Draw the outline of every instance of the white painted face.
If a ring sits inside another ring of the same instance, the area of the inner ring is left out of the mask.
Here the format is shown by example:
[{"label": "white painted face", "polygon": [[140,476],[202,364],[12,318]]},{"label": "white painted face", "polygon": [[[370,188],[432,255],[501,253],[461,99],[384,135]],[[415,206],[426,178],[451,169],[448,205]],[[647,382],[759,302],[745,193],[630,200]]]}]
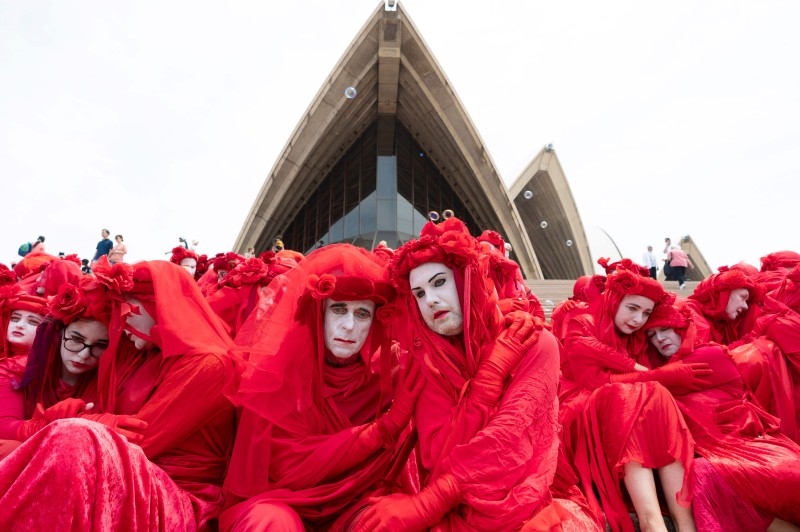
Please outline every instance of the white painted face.
[{"label": "white painted face", "polygon": [[443,336],[454,336],[463,332],[463,317],[453,272],[450,268],[440,263],[431,262],[420,265],[409,272],[409,280],[411,291],[415,298],[423,320],[430,329]]},{"label": "white painted face", "polygon": [[[132,314],[126,318],[126,324],[145,335],[150,336],[151,329],[156,324],[155,320],[148,312],[140,300],[130,297],[128,302],[138,307],[140,314]],[[153,345],[149,340],[140,337],[133,332],[125,330],[125,332],[134,344],[137,349],[142,350],[149,348]]]},{"label": "white painted face", "polygon": [[369,300],[349,301],[334,301],[329,298],[324,301],[324,330],[325,346],[335,358],[342,360],[352,357],[360,352],[369,334],[375,311],[375,303]]},{"label": "white painted face", "polygon": [[647,321],[654,308],[654,301],[646,297],[639,295],[629,294],[624,296],[620,303],[614,319],[614,324],[618,331],[624,334],[631,334],[641,328]]},{"label": "white painted face", "polygon": [[725,311],[726,316],[732,321],[737,319],[737,317],[748,310],[749,291],[745,288],[739,288],[731,290],[728,302]]},{"label": "white painted face", "polygon": [[29,311],[21,310],[14,310],[11,314],[7,329],[7,339],[9,343],[22,346],[30,346],[33,344],[37,329],[43,320],[44,316]]},{"label": "white painted face", "polygon": [[681,345],[682,339],[680,335],[674,328],[668,327],[657,327],[648,330],[646,334],[650,342],[659,352],[663,357],[671,357],[678,351]]},{"label": "white painted face", "polygon": [[197,262],[194,258],[190,257],[186,257],[181,260],[179,265],[188,271],[193,278],[196,271]]},{"label": "white painted face", "polygon": [[60,352],[63,366],[62,379],[68,384],[75,384],[79,376],[96,368],[102,355],[108,346],[109,342],[107,327],[101,322],[96,320],[79,320],[70,324],[65,328],[62,340]]}]

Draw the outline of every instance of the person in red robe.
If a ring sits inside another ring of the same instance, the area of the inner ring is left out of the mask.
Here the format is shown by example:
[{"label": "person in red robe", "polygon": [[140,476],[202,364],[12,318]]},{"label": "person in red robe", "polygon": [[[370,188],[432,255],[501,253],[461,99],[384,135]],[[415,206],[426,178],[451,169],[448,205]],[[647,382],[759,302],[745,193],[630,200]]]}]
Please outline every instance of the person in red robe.
[{"label": "person in red robe", "polygon": [[[366,497],[390,491],[398,482],[416,438],[406,430],[421,383],[416,370],[398,358],[398,352],[390,348],[389,306],[395,295],[381,258],[349,244],[333,244],[311,252],[299,265],[276,279],[266,288],[262,303],[242,329],[236,341],[249,353],[232,398],[243,408],[225,488],[228,508],[220,519],[221,530],[348,530],[353,519],[363,510]],[[401,364],[408,369],[392,401],[392,376]]]},{"label": "person in red robe", "polygon": [[195,251],[186,248],[181,245],[172,249],[172,251],[169,261],[178,265],[185,269],[193,278],[197,278],[199,256]]},{"label": "person in red robe", "polygon": [[114,300],[109,332],[109,347],[100,359],[98,374],[98,399],[91,413],[80,413],[78,418],[53,421],[0,462],[0,527],[7,529],[100,530],[117,529],[144,530],[206,530],[223,506],[222,485],[234,436],[234,407],[222,393],[222,385],[233,373],[232,344],[223,324],[210,308],[195,283],[179,266],[163,261],[111,265],[103,257],[93,270],[97,279],[86,279],[118,295]]},{"label": "person in red robe", "polygon": [[494,283],[499,298],[498,305],[502,313],[506,314],[516,310],[526,311],[544,320],[545,314],[540,302],[536,296],[526,284],[518,263],[506,256],[505,251],[505,242],[498,232],[491,230],[485,230],[477,239],[485,248],[485,258],[489,261],[488,271],[489,277]]},{"label": "person in red robe", "polygon": [[669,512],[680,530],[694,530],[690,504],[692,494],[691,477],[694,443],[670,391],[697,384],[709,370],[704,367],[681,364],[667,370],[650,371],[635,361],[635,355],[646,348],[646,339],[641,329],[652,311],[666,299],[667,295],[660,283],[650,278],[648,271],[629,261],[620,261],[608,275],[601,295],[590,302],[588,311],[574,314],[567,325],[561,368],[560,417],[563,427],[562,438],[591,502],[596,505],[595,488],[599,496],[599,502],[612,530],[633,531],[633,526],[620,484],[624,484],[642,529],[665,530],[653,471],[657,469]]},{"label": "person in red robe", "polygon": [[746,385],[753,391],[758,402],[770,413],[780,418],[782,431],[795,441],[800,443],[800,314],[765,293],[764,286],[740,271],[722,267],[719,273],[710,276],[699,283],[694,292],[683,304],[691,310],[697,330],[697,341],[701,344],[712,342],[727,346]]},{"label": "person in red robe", "polygon": [[442,530],[600,530],[600,524],[574,483],[558,482],[559,450],[557,408],[558,341],[542,327],[542,322],[526,312],[512,312],[504,318],[497,305],[497,294],[488,276],[479,245],[461,221],[452,216],[438,225],[430,222],[424,226],[419,239],[410,241],[397,250],[391,268],[402,312],[397,321],[404,328],[397,335],[423,369],[424,387],[416,404],[413,420],[419,433],[418,460],[420,491],[412,494],[398,493],[372,499],[354,529],[359,531]]},{"label": "person in red robe", "polygon": [[761,530],[799,530],[800,520],[800,446],[780,432],[778,420],[766,412],[753,398],[725,347],[716,344],[698,345],[691,311],[667,304],[659,306],[644,326],[652,347],[646,356],[640,357],[640,362],[652,369],[682,363],[707,363],[712,370],[707,386],[700,390],[683,394],[675,392],[675,397],[695,441],[695,450],[704,459],[696,461],[696,485],[693,510],[698,530],[727,532]]},{"label": "person in red robe", "polygon": [[237,334],[251,313],[256,307],[263,289],[277,276],[296,266],[296,262],[292,259],[278,257],[272,252],[266,252],[257,257],[251,257],[236,265],[219,283],[219,289],[207,297],[210,306],[223,320],[229,326],[231,337],[235,339]]}]

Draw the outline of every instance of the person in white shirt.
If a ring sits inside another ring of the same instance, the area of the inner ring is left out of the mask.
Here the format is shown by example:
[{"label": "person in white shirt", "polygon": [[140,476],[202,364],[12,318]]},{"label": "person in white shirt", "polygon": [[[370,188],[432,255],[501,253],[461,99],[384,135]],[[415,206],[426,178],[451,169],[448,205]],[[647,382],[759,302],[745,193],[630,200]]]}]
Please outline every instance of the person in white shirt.
[{"label": "person in white shirt", "polygon": [[643,254],[643,258],[642,263],[650,270],[650,278],[657,279],[658,266],[655,254],[653,253],[653,249],[652,245],[647,245],[647,252]]}]

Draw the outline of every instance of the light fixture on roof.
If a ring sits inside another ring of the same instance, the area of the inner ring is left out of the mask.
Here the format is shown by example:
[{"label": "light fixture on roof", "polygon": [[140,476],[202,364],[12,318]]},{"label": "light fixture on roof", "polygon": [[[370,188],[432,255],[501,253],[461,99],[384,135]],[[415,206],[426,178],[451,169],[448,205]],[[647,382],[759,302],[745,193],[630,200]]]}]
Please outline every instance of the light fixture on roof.
[{"label": "light fixture on roof", "polygon": [[385,7],[385,11],[396,11],[397,9],[397,0],[384,0]]},{"label": "light fixture on roof", "polygon": [[551,142],[549,143],[547,143],[544,148],[545,148],[545,151],[549,151],[548,152],[553,150],[553,143]]},{"label": "light fixture on roof", "polygon": [[349,99],[354,99],[357,95],[357,90],[354,86],[349,86],[345,89],[344,93],[345,97]]},{"label": "light fixture on roof", "polygon": [[534,195],[533,191],[529,190],[525,190],[523,194],[523,197],[526,199],[531,199]]}]

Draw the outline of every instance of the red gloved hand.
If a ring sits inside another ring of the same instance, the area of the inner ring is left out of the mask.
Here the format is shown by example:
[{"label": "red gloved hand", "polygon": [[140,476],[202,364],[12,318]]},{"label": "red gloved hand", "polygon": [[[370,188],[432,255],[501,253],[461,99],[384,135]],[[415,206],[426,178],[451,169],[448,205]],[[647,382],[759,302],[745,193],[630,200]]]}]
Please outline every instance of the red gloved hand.
[{"label": "red gloved hand", "polygon": [[408,424],[413,414],[416,401],[425,383],[420,366],[411,358],[402,374],[395,397],[390,408],[378,421],[380,431],[394,441]]},{"label": "red gloved hand", "polygon": [[504,316],[515,311],[529,311],[529,303],[527,299],[519,298],[503,298],[498,301],[497,305],[500,311]]},{"label": "red gloved hand", "polygon": [[42,403],[37,404],[31,419],[24,421],[21,426],[17,429],[17,440],[24,441],[53,421],[60,419],[76,417],[86,409],[86,403],[81,399],[69,398],[59,402],[45,410]]},{"label": "red gloved hand", "polygon": [[82,418],[92,420],[107,426],[126,438],[130,443],[138,444],[142,442],[144,438],[143,431],[147,428],[148,423],[134,416],[122,415],[116,415],[107,413],[101,414],[83,414],[79,416]]},{"label": "red gloved hand", "polygon": [[424,530],[439,522],[446,513],[458,504],[460,494],[457,484],[452,476],[445,475],[440,477],[415,495],[397,494],[369,499],[370,506],[366,509],[358,520],[354,529],[357,532],[378,532],[419,531]]},{"label": "red gloved hand", "polygon": [[508,327],[500,333],[491,351],[485,359],[481,361],[471,384],[470,396],[473,400],[490,406],[496,404],[502,394],[505,381],[531,348],[535,345],[538,340],[539,332],[545,327],[542,320],[526,312],[517,311],[507,315],[504,319]]},{"label": "red gloved hand", "polygon": [[691,363],[687,364],[679,362],[677,363],[671,363],[646,373],[651,373],[653,378],[650,380],[656,380],[664,386],[672,393],[676,395],[684,395],[696,391],[706,389],[711,385],[710,377],[714,372],[707,363]]}]

